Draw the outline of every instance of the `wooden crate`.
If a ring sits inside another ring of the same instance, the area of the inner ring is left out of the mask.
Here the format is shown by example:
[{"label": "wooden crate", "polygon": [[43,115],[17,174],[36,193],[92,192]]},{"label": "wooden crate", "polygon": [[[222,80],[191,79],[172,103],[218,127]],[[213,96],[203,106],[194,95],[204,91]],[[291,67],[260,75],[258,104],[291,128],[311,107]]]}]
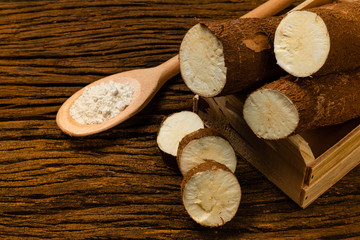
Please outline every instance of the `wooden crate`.
[{"label": "wooden crate", "polygon": [[339,125],[309,131],[280,140],[273,141],[258,139],[242,118],[242,105],[244,98],[240,95],[229,95],[229,96],[213,98],[202,98],[195,95],[194,102],[194,109],[205,122],[207,126],[217,129],[225,135],[229,140],[238,154],[257,169],[301,207],[305,208],[352,169],[359,164],[360,158],[360,119],[355,119]]}]

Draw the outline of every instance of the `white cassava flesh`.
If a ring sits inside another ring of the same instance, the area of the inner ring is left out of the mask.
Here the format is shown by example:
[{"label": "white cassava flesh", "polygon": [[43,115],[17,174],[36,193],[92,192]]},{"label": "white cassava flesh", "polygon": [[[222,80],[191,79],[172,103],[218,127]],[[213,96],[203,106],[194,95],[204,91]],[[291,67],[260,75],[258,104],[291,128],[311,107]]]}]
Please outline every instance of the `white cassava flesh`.
[{"label": "white cassava flesh", "polygon": [[180,171],[184,175],[190,170],[196,166],[204,162],[204,159],[214,160],[215,161],[225,165],[227,167],[234,173],[236,169],[237,161],[236,155],[232,147],[228,141],[223,138],[219,136],[205,136],[198,139],[195,139],[186,144],[186,145],[178,154],[178,162]]},{"label": "white cassava flesh", "polygon": [[317,72],[324,64],[328,56],[330,49],[330,40],[327,28],[321,17],[314,13],[306,11],[296,11],[287,15],[280,23],[276,30],[274,42],[274,50],[276,59],[278,65],[290,74],[297,77],[307,77]]},{"label": "white cassava flesh", "polygon": [[179,53],[181,73],[185,83],[195,94],[206,97],[213,97],[220,93],[224,87],[226,82],[226,70],[222,44],[218,38],[206,27],[200,24],[197,24],[190,29],[185,36],[181,44]]},{"label": "white cassava flesh", "polygon": [[249,95],[244,104],[243,113],[244,119],[255,134],[259,137],[266,139],[274,140],[286,137],[294,131],[298,125],[299,121],[299,114],[293,102],[284,94],[278,91],[270,89],[260,89]]},{"label": "white cassava flesh", "polygon": [[157,138],[157,143],[159,147],[162,151],[175,157],[176,157],[179,143],[184,136],[199,129],[204,128],[204,124],[198,115],[192,112],[188,111],[180,111],[182,112],[175,113],[169,116],[165,119],[161,125]]},{"label": "white cassava flesh", "polygon": [[222,225],[231,220],[235,215],[239,207],[241,196],[241,189],[238,181],[234,174],[227,170],[215,168],[213,168],[195,173],[186,183],[182,191],[182,199],[186,210],[192,219],[201,225],[209,227],[217,227]]}]

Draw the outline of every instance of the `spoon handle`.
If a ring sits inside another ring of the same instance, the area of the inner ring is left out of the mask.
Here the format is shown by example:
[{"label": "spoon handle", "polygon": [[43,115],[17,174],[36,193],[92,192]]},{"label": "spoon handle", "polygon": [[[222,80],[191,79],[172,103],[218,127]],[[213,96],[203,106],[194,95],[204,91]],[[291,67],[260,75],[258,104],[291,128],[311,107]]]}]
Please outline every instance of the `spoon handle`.
[{"label": "spoon handle", "polygon": [[278,13],[288,7],[292,4],[292,0],[268,0],[268,1],[259,6],[251,11],[242,16],[241,18],[264,18],[272,16]]},{"label": "spoon handle", "polygon": [[328,4],[334,1],[330,0],[306,0],[288,12],[291,12],[305,9],[310,8],[311,8],[323,5]]},{"label": "spoon handle", "polygon": [[161,87],[165,82],[173,77],[179,73],[180,73],[180,66],[179,59],[179,55],[177,55],[158,66],[157,67],[160,72],[159,82],[158,83],[158,87]]}]

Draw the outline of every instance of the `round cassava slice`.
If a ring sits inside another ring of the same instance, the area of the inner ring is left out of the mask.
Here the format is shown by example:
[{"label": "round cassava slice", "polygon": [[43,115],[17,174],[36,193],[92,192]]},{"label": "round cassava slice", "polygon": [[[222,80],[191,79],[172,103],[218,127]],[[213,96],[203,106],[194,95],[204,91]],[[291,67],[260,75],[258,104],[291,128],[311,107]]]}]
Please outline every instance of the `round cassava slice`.
[{"label": "round cassava slice", "polygon": [[157,138],[157,144],[159,148],[163,158],[164,162],[170,167],[176,169],[177,167],[176,157],[178,149],[179,143],[182,139],[186,135],[199,129],[204,128],[204,124],[200,117],[196,114],[192,112],[188,111],[182,111],[170,115],[163,120],[160,127]]},{"label": "round cassava slice", "polygon": [[208,160],[189,171],[184,177],[181,187],[182,196],[182,200],[186,210],[192,219],[201,225],[208,227],[217,227],[223,225],[234,217],[239,207],[241,196],[241,190],[239,182],[233,173],[225,166],[214,161]]},{"label": "round cassava slice", "polygon": [[196,131],[185,136],[181,141],[178,149],[177,160],[180,171],[184,175],[190,170],[205,161],[205,159],[213,160],[222,164],[223,164],[233,172],[235,172],[237,161],[236,155],[231,145],[225,137],[221,134],[215,130],[210,128],[206,128],[204,129],[200,129]]}]

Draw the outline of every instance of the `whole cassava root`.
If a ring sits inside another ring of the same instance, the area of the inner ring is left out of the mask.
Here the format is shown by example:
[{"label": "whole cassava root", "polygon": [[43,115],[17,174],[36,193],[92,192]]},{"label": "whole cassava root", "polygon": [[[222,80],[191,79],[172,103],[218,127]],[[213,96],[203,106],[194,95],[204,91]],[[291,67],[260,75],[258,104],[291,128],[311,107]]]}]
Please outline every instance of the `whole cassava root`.
[{"label": "whole cassava root", "polygon": [[309,9],[305,11],[296,11],[286,15],[279,25],[275,33],[274,46],[275,55],[278,63],[285,71],[297,77],[306,77],[312,75],[323,75],[327,74],[353,70],[360,66],[360,2],[355,1],[351,3],[346,2],[342,3],[326,5],[318,8]]},{"label": "whole cassava root", "polygon": [[296,79],[290,76],[287,76],[264,86],[249,95],[244,104],[243,114],[246,122],[257,136],[266,139],[278,139],[307,130],[341,123],[360,116],[360,71],[357,70],[352,72],[339,74],[332,74],[311,78]]},{"label": "whole cassava root", "polygon": [[242,18],[234,20],[212,21],[206,22],[204,21],[190,29],[184,38],[181,44],[179,56],[181,73],[185,83],[194,93],[204,97],[211,97],[228,94],[234,92],[243,90],[251,86],[256,86],[265,81],[275,80],[280,76],[286,74],[276,63],[273,51],[273,41],[275,32],[281,18],[277,17],[271,17],[266,19],[248,18]]}]

